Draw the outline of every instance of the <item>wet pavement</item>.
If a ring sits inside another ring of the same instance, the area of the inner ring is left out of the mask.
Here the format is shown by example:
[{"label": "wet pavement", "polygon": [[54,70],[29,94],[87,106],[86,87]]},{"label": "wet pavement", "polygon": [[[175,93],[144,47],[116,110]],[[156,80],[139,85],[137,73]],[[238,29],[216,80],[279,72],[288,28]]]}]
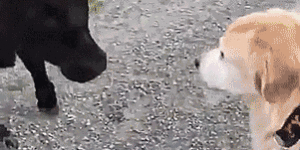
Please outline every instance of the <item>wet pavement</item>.
[{"label": "wet pavement", "polygon": [[[225,91],[207,89],[205,85],[199,78],[199,74],[194,64],[195,58],[200,59],[200,55],[217,46],[219,37],[223,35],[227,25],[240,16],[273,7],[291,9],[297,6],[294,1],[249,1],[227,0],[223,1],[199,0],[155,0],[151,1],[141,0],[117,0],[113,1],[105,1],[102,8],[95,8],[95,3],[91,4],[90,25],[91,34],[98,44],[108,53],[108,69],[96,79],[84,84],[74,83],[64,78],[59,69],[47,63],[49,77],[55,85],[60,108],[59,115],[47,115],[37,111],[33,83],[29,73],[18,58],[16,68],[0,69],[0,97],[1,101],[0,112],[0,124],[4,124],[12,134],[3,140],[5,144],[15,148],[17,144],[20,149],[28,149],[49,150],[53,149],[120,150],[172,150],[233,149],[244,150],[251,149],[251,141],[249,127],[249,115],[247,106],[241,101],[239,96],[235,96]],[[3,132],[7,133],[4,127]]]}]

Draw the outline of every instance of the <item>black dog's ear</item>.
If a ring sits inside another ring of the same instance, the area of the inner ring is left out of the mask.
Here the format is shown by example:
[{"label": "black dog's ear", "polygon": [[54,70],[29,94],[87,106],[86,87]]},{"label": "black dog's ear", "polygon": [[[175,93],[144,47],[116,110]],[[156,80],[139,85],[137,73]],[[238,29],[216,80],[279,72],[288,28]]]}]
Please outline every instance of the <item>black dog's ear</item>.
[{"label": "black dog's ear", "polygon": [[300,104],[289,116],[286,120],[283,126],[280,130],[276,131],[275,138],[278,144],[284,147],[290,147],[296,144],[300,138]]}]

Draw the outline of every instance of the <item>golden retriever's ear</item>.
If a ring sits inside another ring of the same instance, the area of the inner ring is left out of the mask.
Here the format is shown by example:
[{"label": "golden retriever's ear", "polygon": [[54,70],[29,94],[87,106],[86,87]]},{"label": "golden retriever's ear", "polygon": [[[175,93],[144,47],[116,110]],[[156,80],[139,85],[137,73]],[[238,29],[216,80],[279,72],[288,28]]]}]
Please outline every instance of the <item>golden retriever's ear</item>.
[{"label": "golden retriever's ear", "polygon": [[[251,56],[247,58],[251,64],[253,61],[253,66],[257,66],[255,75],[254,76],[254,81],[256,90],[270,103],[274,103],[279,101],[283,101],[289,98],[294,89],[299,87],[299,71],[297,71],[293,68],[288,61],[290,54],[285,54],[284,50],[288,47],[284,42],[280,43],[282,44],[274,43],[273,36],[278,38],[282,35],[278,33],[280,31],[274,31],[270,29],[270,25],[264,22],[260,22],[252,21],[259,17],[261,21],[264,18],[266,18],[265,15],[251,15],[253,16],[244,17],[240,18],[234,23],[229,26],[225,34],[226,37],[230,37],[231,34],[245,34],[244,37],[247,38],[250,46],[250,51],[244,56]],[[285,26],[278,25],[280,28]],[[276,46],[272,47],[272,44]]]},{"label": "golden retriever's ear", "polygon": [[275,103],[286,99],[289,98],[294,89],[298,87],[299,83],[299,77],[298,72],[292,70],[289,66],[285,65],[285,63],[275,58],[270,55],[268,55],[265,60],[264,64],[261,70],[257,71],[254,78],[255,87],[259,92],[267,101],[271,103]]}]

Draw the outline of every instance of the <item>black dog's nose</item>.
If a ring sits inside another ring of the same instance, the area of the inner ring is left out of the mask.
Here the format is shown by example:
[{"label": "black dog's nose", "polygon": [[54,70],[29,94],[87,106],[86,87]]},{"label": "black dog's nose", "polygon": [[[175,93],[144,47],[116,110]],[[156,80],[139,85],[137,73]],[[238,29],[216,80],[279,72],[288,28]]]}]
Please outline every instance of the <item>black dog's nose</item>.
[{"label": "black dog's nose", "polygon": [[199,69],[200,63],[198,59],[195,59],[194,63],[196,68]]}]

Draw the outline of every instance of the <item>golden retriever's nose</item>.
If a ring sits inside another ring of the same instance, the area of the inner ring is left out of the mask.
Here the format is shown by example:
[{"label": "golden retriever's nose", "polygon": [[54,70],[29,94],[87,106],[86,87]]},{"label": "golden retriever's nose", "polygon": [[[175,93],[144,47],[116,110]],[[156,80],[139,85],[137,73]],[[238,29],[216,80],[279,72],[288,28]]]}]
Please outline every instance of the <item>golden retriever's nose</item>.
[{"label": "golden retriever's nose", "polygon": [[196,68],[199,69],[200,63],[198,59],[195,59],[194,63]]}]

